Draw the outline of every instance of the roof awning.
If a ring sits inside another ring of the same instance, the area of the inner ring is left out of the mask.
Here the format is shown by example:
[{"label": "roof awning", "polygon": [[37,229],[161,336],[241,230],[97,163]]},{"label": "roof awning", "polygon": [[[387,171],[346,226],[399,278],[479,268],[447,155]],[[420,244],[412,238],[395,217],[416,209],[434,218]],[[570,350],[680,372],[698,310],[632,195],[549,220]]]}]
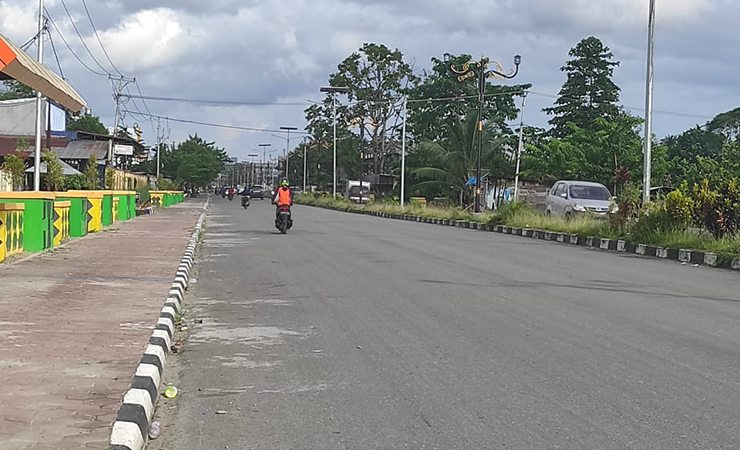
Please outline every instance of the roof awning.
[{"label": "roof awning", "polygon": [[12,78],[24,84],[48,97],[70,111],[79,112],[86,104],[79,94],[67,83],[52,71],[48,69],[24,52],[0,33],[0,78]]},{"label": "roof awning", "polygon": [[[82,175],[82,173],[75,169],[65,162],[60,160],[60,164],[61,164],[64,176]],[[47,167],[46,162],[41,161],[40,166],[40,174],[47,174]],[[27,173],[33,173],[35,167],[31,167],[26,170]]]}]

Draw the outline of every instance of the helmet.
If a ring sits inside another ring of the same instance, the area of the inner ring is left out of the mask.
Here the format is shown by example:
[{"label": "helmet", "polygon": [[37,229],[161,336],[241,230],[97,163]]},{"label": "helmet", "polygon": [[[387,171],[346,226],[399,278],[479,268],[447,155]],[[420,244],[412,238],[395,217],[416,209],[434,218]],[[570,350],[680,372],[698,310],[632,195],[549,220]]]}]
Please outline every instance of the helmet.
[{"label": "helmet", "polygon": [[288,181],[284,179],[285,180],[281,180],[280,185],[282,187],[288,187],[289,185]]}]

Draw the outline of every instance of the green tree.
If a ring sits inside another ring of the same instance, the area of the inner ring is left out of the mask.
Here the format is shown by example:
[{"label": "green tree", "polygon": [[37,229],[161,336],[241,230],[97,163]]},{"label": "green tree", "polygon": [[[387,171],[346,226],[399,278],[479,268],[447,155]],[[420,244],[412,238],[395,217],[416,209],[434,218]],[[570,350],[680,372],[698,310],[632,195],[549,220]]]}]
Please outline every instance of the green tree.
[{"label": "green tree", "polygon": [[100,178],[97,159],[94,155],[90,155],[92,156],[86,162],[83,175],[85,179],[85,188],[89,190],[95,190],[99,188],[100,182]]},{"label": "green tree", "polygon": [[30,88],[24,84],[18,81],[14,80],[3,81],[3,83],[5,90],[2,92],[0,92],[0,100],[8,100],[28,98],[34,98],[36,95],[35,91]]},{"label": "green tree", "polygon": [[567,74],[567,79],[560,91],[555,106],[542,110],[554,116],[549,122],[552,127],[551,136],[562,138],[568,135],[573,131],[567,124],[571,123],[582,129],[594,128],[596,119],[601,118],[610,121],[616,120],[620,113],[618,104],[620,88],[612,80],[613,70],[620,63],[612,60],[614,55],[597,37],[589,37],[579,42],[569,53],[572,58],[560,69]]},{"label": "green tree", "polygon": [[15,147],[16,152],[6,156],[3,166],[3,170],[7,171],[11,178],[11,182],[14,190],[23,190],[26,176],[25,172],[27,169],[27,154],[28,142],[27,138],[23,137],[17,140]]},{"label": "green tree", "polygon": [[161,172],[163,177],[175,180],[177,184],[199,187],[204,186],[216,179],[223,170],[228,157],[224,150],[215,146],[214,142],[207,142],[195,134],[183,142],[169,147],[159,156],[162,165]]},{"label": "green tree", "polygon": [[[405,61],[403,55],[398,49],[392,50],[381,44],[365,43],[360,49],[343,60],[337,67],[337,72],[330,75],[329,82],[331,86],[348,86],[350,90],[347,96],[355,104],[342,106],[338,110],[340,128],[361,129],[360,133],[367,142],[365,153],[372,156],[372,170],[377,173],[387,170],[389,157],[396,154],[399,146],[398,134],[402,125],[402,96],[418,81],[410,64]],[[307,110],[306,114],[309,124],[307,128],[313,135],[330,136],[332,119],[331,96],[328,95],[322,105],[315,105]]]},{"label": "green tree", "polygon": [[108,135],[108,131],[97,116],[86,114],[80,114],[68,113],[66,126],[68,131],[79,131],[103,135]]},{"label": "green tree", "polygon": [[[550,138],[537,145],[529,145],[523,159],[524,177],[550,184],[560,179],[574,179],[601,183],[617,191],[617,186],[629,180],[641,180],[643,171],[642,140],[637,130],[642,120],[622,112],[616,119],[611,121],[601,118],[595,119],[593,127],[581,128],[571,123],[569,135],[563,138]],[[653,168],[652,179],[661,180],[668,169],[665,146],[655,145],[653,149]],[[626,176],[627,180],[620,180],[619,174]]]},{"label": "green tree", "polygon": [[[414,150],[413,164],[423,164],[412,169],[412,175],[417,181],[415,186],[429,195],[446,194],[455,196],[462,192],[462,203],[469,203],[474,196],[474,186],[468,186],[467,182],[475,173],[477,158],[477,131],[478,119],[476,110],[471,110],[464,120],[459,120],[453,125],[447,127],[446,137],[438,141],[422,140]],[[491,167],[502,159],[502,147],[505,140],[494,135],[491,124],[485,124],[482,146],[482,167]]]},{"label": "green tree", "polygon": [[[468,111],[478,108],[478,90],[476,81],[461,82],[451,76],[448,64],[436,58],[432,58],[432,68],[430,72],[425,71],[419,83],[409,90],[409,99],[413,100],[408,104],[409,114],[407,129],[416,140],[426,139],[434,141],[443,137],[447,127],[465,117]],[[496,133],[510,133],[506,122],[516,119],[518,111],[513,98],[532,86],[528,85],[503,86],[487,81],[483,120],[488,122]],[[459,67],[471,59],[470,55],[451,56],[451,62]],[[445,99],[461,98],[459,100],[435,101],[423,101],[427,99]]]},{"label": "green tree", "polygon": [[56,154],[47,149],[42,152],[42,159],[45,164],[47,169],[45,179],[47,190],[52,191],[61,191],[64,186],[64,175],[62,166]]}]

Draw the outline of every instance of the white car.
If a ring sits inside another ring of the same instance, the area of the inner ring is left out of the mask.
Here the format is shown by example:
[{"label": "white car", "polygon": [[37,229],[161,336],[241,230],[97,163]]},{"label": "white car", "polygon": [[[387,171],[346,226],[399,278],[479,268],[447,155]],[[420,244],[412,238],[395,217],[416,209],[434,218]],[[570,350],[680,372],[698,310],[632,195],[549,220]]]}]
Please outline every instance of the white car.
[{"label": "white car", "polygon": [[546,204],[546,215],[568,219],[587,214],[597,218],[607,218],[609,213],[615,210],[614,199],[607,188],[603,184],[581,181],[557,181],[548,194]]}]

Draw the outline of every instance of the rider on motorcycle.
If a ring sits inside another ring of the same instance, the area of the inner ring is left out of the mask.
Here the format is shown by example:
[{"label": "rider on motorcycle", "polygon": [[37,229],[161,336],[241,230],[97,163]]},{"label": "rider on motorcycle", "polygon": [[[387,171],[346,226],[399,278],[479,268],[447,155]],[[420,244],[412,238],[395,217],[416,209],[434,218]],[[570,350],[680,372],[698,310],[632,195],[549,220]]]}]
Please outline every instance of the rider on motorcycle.
[{"label": "rider on motorcycle", "polygon": [[242,198],[241,202],[243,207],[246,203],[248,205],[250,201],[251,193],[249,187],[245,187],[241,192],[240,195]]},{"label": "rider on motorcycle", "polygon": [[[288,179],[283,179],[280,183],[280,187],[276,191],[274,195],[273,194],[272,204],[276,205],[276,223],[279,215],[280,207],[285,206],[293,206],[293,194],[289,187]],[[292,219],[290,224],[289,222],[289,228],[292,224]]]}]

